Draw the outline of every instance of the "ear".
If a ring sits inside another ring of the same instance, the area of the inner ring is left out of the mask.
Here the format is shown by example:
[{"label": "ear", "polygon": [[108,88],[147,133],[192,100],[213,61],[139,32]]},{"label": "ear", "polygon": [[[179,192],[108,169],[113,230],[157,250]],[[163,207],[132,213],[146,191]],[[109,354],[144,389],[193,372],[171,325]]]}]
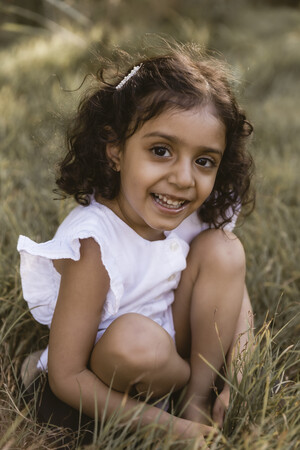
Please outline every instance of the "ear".
[{"label": "ear", "polygon": [[106,146],[106,154],[109,161],[112,169],[118,172],[120,171],[120,165],[121,155],[121,151],[120,146],[117,145],[112,143],[108,143]]}]

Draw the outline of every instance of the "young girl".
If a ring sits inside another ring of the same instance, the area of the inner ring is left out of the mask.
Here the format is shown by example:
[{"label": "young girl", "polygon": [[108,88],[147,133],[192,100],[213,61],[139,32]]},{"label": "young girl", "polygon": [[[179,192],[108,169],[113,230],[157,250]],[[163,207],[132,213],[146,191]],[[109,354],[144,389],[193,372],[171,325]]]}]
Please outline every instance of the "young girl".
[{"label": "young girl", "polygon": [[61,192],[74,196],[79,205],[66,218],[51,241],[40,245],[21,235],[18,246],[21,256],[21,273],[24,296],[36,320],[50,327],[49,347],[39,359],[38,369],[47,370],[51,392],[64,403],[82,411],[89,417],[101,416],[105,409],[109,416],[121,405],[128,411],[142,398],[156,399],[184,388],[182,417],[176,417],[154,406],[149,406],[140,420],[145,424],[156,420],[163,425],[173,421],[174,434],[185,438],[210,433],[212,420],[222,426],[224,411],[229,401],[229,388],[227,384],[211,408],[211,393],[218,371],[223,367],[225,354],[230,362],[233,347],[240,334],[245,345],[251,306],[244,286],[245,262],[243,247],[231,231],[241,207],[251,202],[250,183],[252,161],[245,149],[245,141],[252,131],[231,90],[226,71],[220,62],[186,46],[178,46],[162,56],[142,59],[122,77],[115,73],[116,81],[107,82],[104,71],[99,72],[97,89],[83,99],[68,135],[68,153],[61,164],[57,184]]}]

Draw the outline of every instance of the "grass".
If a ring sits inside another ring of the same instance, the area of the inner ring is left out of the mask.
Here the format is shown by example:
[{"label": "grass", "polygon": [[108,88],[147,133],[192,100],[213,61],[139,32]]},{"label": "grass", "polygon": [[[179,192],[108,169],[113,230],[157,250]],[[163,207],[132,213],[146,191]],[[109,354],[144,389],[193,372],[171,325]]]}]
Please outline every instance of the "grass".
[{"label": "grass", "polygon": [[[299,50],[299,9],[244,0],[181,2],[174,0],[163,2],[151,0],[120,2],[106,0],[100,3],[89,1],[89,9],[84,9],[78,1],[71,4],[89,19],[89,23],[79,22],[72,15],[57,11],[50,18],[60,26],[60,30],[51,31],[40,22],[40,31],[21,33],[0,51],[0,267],[0,449],[23,448],[38,449],[59,447],[61,437],[67,435],[67,431],[40,426],[35,423],[34,402],[26,408],[19,379],[20,364],[28,353],[46,346],[48,330],[34,321],[27,309],[22,296],[19,275],[19,259],[16,249],[18,234],[24,234],[39,242],[51,238],[58,224],[72,206],[72,202],[53,201],[53,166],[61,153],[63,131],[66,120],[78,101],[81,92],[68,93],[60,88],[77,89],[86,73],[96,68],[96,54],[106,54],[115,44],[127,48],[145,33],[167,33],[183,41],[196,41],[222,53],[232,65],[241,82],[237,87],[242,102],[245,106],[255,127],[255,133],[251,147],[256,163],[257,206],[255,212],[236,230],[245,247],[247,256],[247,283],[255,314],[256,334],[252,353],[245,356],[244,376],[239,388],[233,376],[232,385],[232,399],[223,430],[210,449],[300,449],[299,382],[299,279],[299,234],[300,212],[299,153],[300,131],[298,124],[297,86],[300,65]],[[128,431],[121,411],[95,431],[93,444],[87,448],[131,449],[176,448],[170,433],[162,433],[157,424],[140,428],[135,434]],[[78,436],[72,436],[69,447],[79,447]],[[181,442],[183,448],[197,448],[195,443]],[[6,27],[5,33],[16,33],[16,28]],[[6,11],[5,22],[10,24],[12,19]],[[128,428],[131,419],[125,419]]]}]

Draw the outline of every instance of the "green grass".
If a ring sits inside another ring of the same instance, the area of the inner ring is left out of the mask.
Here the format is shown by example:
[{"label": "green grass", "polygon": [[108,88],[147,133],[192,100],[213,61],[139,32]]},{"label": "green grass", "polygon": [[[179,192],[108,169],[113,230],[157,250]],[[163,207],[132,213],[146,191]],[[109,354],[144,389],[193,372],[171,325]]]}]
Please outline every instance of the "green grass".
[{"label": "green grass", "polygon": [[[20,365],[27,354],[46,345],[48,330],[33,320],[22,297],[19,274],[19,259],[16,249],[18,234],[24,234],[39,242],[51,238],[61,220],[72,206],[72,202],[53,201],[54,163],[62,153],[64,123],[78,102],[81,90],[70,93],[61,89],[77,89],[86,73],[96,68],[96,53],[107,55],[114,45],[127,49],[146,33],[165,33],[184,41],[195,41],[223,54],[241,80],[238,86],[239,96],[256,128],[251,147],[256,163],[257,205],[255,211],[236,231],[245,245],[247,257],[247,283],[255,314],[256,334],[253,350],[245,359],[246,370],[240,387],[233,378],[232,399],[223,430],[210,449],[300,449],[299,382],[299,287],[300,209],[299,154],[300,148],[299,107],[297,99],[300,62],[299,8],[273,7],[263,2],[228,0],[175,1],[162,2],[151,0],[120,2],[106,0],[100,3],[89,1],[90,9],[85,10],[83,2],[72,3],[91,20],[88,25],[61,11],[50,17],[69,33],[50,31],[42,21],[32,33],[11,27],[5,27],[18,35],[8,46],[0,48],[0,343],[0,448],[57,448],[59,436],[67,434],[66,430],[49,430],[34,423],[34,405],[24,406],[19,380]],[[120,411],[115,416],[95,431],[93,448],[126,449],[175,448],[170,433],[162,433],[157,424],[141,428],[135,433],[129,433]],[[194,443],[180,443],[185,448],[196,448]],[[276,393],[276,386],[281,380],[281,389]],[[6,22],[13,22],[7,13]],[[71,446],[76,447],[76,435]]]}]

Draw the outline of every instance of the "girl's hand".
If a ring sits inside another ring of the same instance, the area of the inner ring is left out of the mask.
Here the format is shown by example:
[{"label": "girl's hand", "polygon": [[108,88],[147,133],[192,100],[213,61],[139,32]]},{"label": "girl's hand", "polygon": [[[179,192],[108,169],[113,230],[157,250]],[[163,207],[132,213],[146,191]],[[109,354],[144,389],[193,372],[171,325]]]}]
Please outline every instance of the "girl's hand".
[{"label": "girl's hand", "polygon": [[209,448],[208,446],[219,432],[217,429],[210,426],[195,422],[186,419],[174,417],[173,430],[174,436],[179,439],[195,439],[193,449],[204,449]]},{"label": "girl's hand", "polygon": [[213,408],[212,417],[213,421],[217,424],[219,428],[222,428],[224,421],[225,412],[227,411],[229,405],[230,395],[230,388],[228,384],[225,384],[225,385],[222,391],[218,396],[214,404]]}]

